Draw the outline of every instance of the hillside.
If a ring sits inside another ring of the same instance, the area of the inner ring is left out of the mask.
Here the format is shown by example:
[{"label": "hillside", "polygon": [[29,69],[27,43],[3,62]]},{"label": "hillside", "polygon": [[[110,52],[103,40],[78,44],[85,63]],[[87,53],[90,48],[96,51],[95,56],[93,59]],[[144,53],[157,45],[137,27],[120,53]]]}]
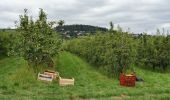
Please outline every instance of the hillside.
[{"label": "hillside", "polygon": [[100,31],[104,32],[108,31],[108,29],[103,27],[94,26],[88,25],[80,25],[76,24],[74,25],[69,25],[59,26],[55,27],[55,29],[58,33],[59,32],[63,34],[65,38],[69,38],[85,35],[87,35],[87,33],[94,34],[95,32]]},{"label": "hillside", "polygon": [[55,58],[56,64],[56,70],[60,72],[61,77],[75,77],[75,86],[65,87],[59,87],[57,81],[55,81],[50,84],[41,82],[42,81],[37,81],[36,76],[31,69],[28,70],[26,62],[20,58],[6,58],[0,59],[0,64],[1,68],[0,73],[0,100],[70,100],[84,99],[103,100],[125,100],[123,99],[130,100],[136,100],[137,97],[140,100],[170,100],[170,89],[169,91],[170,85],[170,80],[169,73],[165,73],[165,74],[153,72],[141,69],[135,67],[138,76],[142,76],[145,81],[144,83],[137,83],[136,87],[133,88],[121,87],[117,79],[108,78],[97,71],[90,65],[83,60],[76,56],[67,52],[62,52],[59,56]]}]

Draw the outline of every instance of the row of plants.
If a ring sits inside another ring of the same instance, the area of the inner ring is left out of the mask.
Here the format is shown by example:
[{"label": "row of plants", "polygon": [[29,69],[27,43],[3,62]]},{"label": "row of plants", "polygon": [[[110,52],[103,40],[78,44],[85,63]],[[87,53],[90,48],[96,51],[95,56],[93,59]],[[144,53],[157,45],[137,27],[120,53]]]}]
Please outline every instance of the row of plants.
[{"label": "row of plants", "polygon": [[93,36],[86,36],[80,37],[76,39],[70,40],[65,42],[64,47],[64,49],[68,51],[76,54],[82,57],[92,64],[94,64],[99,67],[96,68],[102,69],[107,75],[112,76],[118,77],[121,72],[132,72],[134,71],[132,66],[136,64],[137,65],[142,66],[146,66],[150,68],[162,70],[166,70],[170,64],[170,37],[168,36],[156,35],[158,36],[152,36],[144,34],[142,36],[142,34],[136,37],[131,34],[126,33],[128,32],[123,32],[121,30],[117,31],[113,31],[107,32],[105,34],[101,33],[99,33]]},{"label": "row of plants", "polygon": [[66,42],[64,46],[65,49],[80,56],[81,56],[86,59],[86,60],[92,64],[94,64],[106,72],[106,74],[111,75],[115,75],[113,76],[118,77],[121,71],[122,73],[123,69],[131,69],[131,67],[130,65],[134,63],[135,60],[134,59],[136,55],[136,51],[135,47],[137,46],[132,37],[132,36],[127,33],[126,33],[115,31],[112,32],[103,34],[101,33],[99,33],[93,36],[86,36],[71,40]]},{"label": "row of plants", "polygon": [[13,43],[17,40],[14,41],[13,39],[17,37],[19,35],[15,33],[17,32],[13,32],[1,31],[0,34],[0,56],[5,56],[9,55],[9,52],[12,48]]},{"label": "row of plants", "polygon": [[138,39],[137,37],[138,45],[137,50],[138,52],[136,58],[136,62],[141,65],[142,64],[144,66],[148,66],[148,67],[153,69],[154,70],[159,70],[164,71],[170,67],[170,38],[169,34],[168,36],[161,35],[159,34],[152,36],[151,36],[144,34],[145,35],[141,35]]}]

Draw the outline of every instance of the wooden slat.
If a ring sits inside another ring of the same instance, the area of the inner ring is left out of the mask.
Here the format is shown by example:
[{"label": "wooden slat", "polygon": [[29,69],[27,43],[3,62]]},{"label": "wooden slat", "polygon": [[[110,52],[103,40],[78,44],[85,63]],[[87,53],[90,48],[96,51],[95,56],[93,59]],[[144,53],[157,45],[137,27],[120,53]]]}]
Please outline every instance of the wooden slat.
[{"label": "wooden slat", "polygon": [[59,78],[59,85],[61,86],[74,85],[74,78],[70,79],[62,79],[60,76]]},{"label": "wooden slat", "polygon": [[46,81],[50,81],[51,82],[53,78],[51,76],[43,74],[38,73],[38,79],[41,80]]}]

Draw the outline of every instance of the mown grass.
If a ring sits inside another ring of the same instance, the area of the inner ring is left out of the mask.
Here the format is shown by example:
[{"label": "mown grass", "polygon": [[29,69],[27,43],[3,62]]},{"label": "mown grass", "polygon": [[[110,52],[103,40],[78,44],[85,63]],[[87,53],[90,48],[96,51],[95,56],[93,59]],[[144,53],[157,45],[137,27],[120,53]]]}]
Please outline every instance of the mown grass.
[{"label": "mown grass", "polygon": [[117,79],[109,78],[103,75],[97,71],[90,65],[78,57],[74,55],[67,52],[63,52],[55,59],[56,65],[55,69],[60,72],[60,76],[68,78],[75,77],[75,86],[61,87],[58,85],[58,81],[56,80],[51,83],[46,83],[37,80],[37,76],[32,69],[29,69],[26,62],[20,58],[5,58],[0,60],[0,100],[57,100],[77,100],[81,99],[104,100],[137,100],[135,99],[142,100],[170,100],[170,73],[157,73],[135,67],[135,71],[137,72],[138,76],[142,77],[146,81],[143,83],[137,83],[135,87],[123,87],[119,85],[119,81]]}]

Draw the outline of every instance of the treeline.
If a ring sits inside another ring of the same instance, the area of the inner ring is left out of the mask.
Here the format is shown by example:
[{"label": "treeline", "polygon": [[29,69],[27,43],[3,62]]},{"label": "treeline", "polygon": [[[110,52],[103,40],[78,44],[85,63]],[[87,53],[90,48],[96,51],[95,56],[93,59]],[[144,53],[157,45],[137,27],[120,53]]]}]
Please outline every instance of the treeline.
[{"label": "treeline", "polygon": [[0,56],[4,55],[2,56],[4,56],[8,55],[8,51],[13,47],[10,45],[14,45],[11,43],[13,43],[13,39],[10,39],[16,36],[17,34],[16,35],[16,30],[12,29],[8,29],[10,28],[6,29],[0,29]]},{"label": "treeline", "polygon": [[9,55],[9,51],[12,50],[13,46],[16,41],[16,39],[14,42],[14,38],[17,38],[18,34],[15,33],[17,32],[11,31],[0,31],[0,56],[5,56]]},{"label": "treeline", "polygon": [[60,25],[55,28],[56,31],[61,33],[62,34],[66,35],[63,37],[66,38],[71,38],[79,36],[86,35],[87,33],[92,34],[97,33],[95,32],[100,31],[105,32],[109,30],[106,28],[94,26],[88,25],[80,25],[76,24],[74,25]]},{"label": "treeline", "polygon": [[133,35],[129,34],[126,32],[117,31],[113,31],[105,34],[98,33],[98,34],[92,36],[88,36],[80,37],[76,39],[70,40],[65,43],[64,48],[69,51],[83,57],[84,58],[89,62],[96,65],[97,67],[102,69],[103,71],[109,75],[113,75],[117,77],[124,69],[128,69],[133,70],[132,67],[134,65],[142,66],[146,66],[149,68],[157,69],[162,70],[166,70],[170,65],[170,36],[163,36],[159,35],[155,36],[146,35],[146,34],[141,35],[138,37],[134,37]]}]

